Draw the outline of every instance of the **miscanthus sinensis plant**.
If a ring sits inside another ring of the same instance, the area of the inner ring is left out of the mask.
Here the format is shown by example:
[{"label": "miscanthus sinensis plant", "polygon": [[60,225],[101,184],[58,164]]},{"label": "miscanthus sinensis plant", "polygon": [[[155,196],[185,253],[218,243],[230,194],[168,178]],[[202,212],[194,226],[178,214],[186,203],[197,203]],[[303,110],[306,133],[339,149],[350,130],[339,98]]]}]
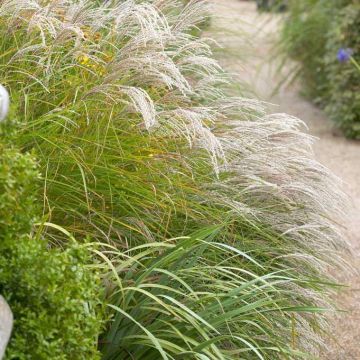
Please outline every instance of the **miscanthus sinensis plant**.
[{"label": "miscanthus sinensis plant", "polygon": [[[212,56],[211,40],[197,38],[190,34],[204,18],[204,1],[183,2],[170,0],[138,1],[77,1],[5,0],[0,3],[0,78],[11,93],[14,105],[12,121],[17,130],[12,140],[24,151],[34,150],[43,173],[42,190],[37,194],[44,218],[65,228],[79,240],[91,237],[95,265],[102,274],[111,320],[99,343],[105,359],[237,359],[297,358],[321,345],[321,332],[325,326],[325,319],[320,313],[329,306],[328,295],[331,287],[325,273],[329,265],[345,266],[340,255],[344,245],[337,223],[342,215],[343,196],[337,179],[313,159],[311,148],[313,139],[300,131],[303,122],[285,114],[268,115],[263,104],[255,100],[228,96],[229,79]],[[47,235],[61,247],[67,239],[50,227]]]}]

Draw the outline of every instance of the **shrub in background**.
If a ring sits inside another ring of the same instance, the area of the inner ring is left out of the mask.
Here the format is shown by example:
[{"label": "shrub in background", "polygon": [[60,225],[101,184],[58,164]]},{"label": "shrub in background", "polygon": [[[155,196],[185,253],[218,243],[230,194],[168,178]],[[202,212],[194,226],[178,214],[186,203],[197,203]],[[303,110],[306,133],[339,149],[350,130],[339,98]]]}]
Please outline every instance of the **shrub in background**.
[{"label": "shrub in background", "polygon": [[327,34],[326,53],[324,61],[328,86],[328,99],[326,103],[326,111],[342,130],[346,136],[351,138],[360,139],[360,72],[348,58],[340,61],[336,57],[336,53],[343,49],[350,52],[355,59],[360,60],[360,3],[353,3],[343,8],[337,13],[333,22]]},{"label": "shrub in background", "polygon": [[326,70],[324,66],[324,60],[326,49],[327,33],[330,27],[335,14],[340,6],[340,1],[334,0],[306,0],[304,1],[290,1],[288,13],[282,31],[282,40],[283,51],[299,62],[296,73],[304,87],[304,94],[317,102],[321,102],[328,92]]},{"label": "shrub in background", "polygon": [[356,1],[348,0],[307,0],[303,1],[289,1],[289,12],[282,31],[282,37],[280,45],[282,51],[298,61],[298,65],[293,69],[295,76],[301,79],[304,94],[316,103],[321,105],[338,126],[343,130],[345,135],[352,138],[359,137],[358,123],[360,114],[358,103],[358,81],[359,77],[357,69],[349,64],[339,63],[336,56],[340,49],[351,48],[356,59],[359,55],[359,28],[358,24],[359,12],[359,5]]},{"label": "shrub in background", "polygon": [[[226,87],[229,81],[216,61],[207,42],[191,35],[203,18],[203,1],[192,1],[185,7],[179,1],[125,2],[42,2],[6,0],[0,4],[1,41],[0,76],[18,105],[14,111],[20,125],[13,140],[22,151],[32,150],[36,154],[43,177],[37,199],[49,221],[59,223],[83,243],[89,236],[98,242],[94,258],[95,267],[100,268],[112,318],[101,336],[101,349],[106,359],[168,359],[176,357],[199,359],[273,358],[278,356],[296,358],[322,343],[317,330],[325,324],[320,312],[328,305],[329,285],[325,270],[329,264],[341,264],[341,236],[333,218],[340,215],[343,198],[336,179],[312,159],[310,138],[300,132],[301,121],[286,115],[277,114],[269,116],[259,101],[227,96]],[[48,227],[46,234],[61,249],[69,237]]]},{"label": "shrub in background", "polygon": [[86,266],[89,261],[89,250],[76,244],[69,244],[65,250],[54,248],[39,233],[30,235],[39,208],[35,194],[38,171],[32,156],[28,154],[22,154],[16,150],[0,145],[0,292],[8,302],[14,315],[14,326],[12,336],[6,354],[5,359],[96,359],[100,357],[97,351],[97,335],[101,332],[102,312],[98,311],[100,291],[98,275]]},{"label": "shrub in background", "polygon": [[256,0],[258,10],[263,11],[276,11],[281,12],[286,10],[287,8],[287,6],[288,0]]}]

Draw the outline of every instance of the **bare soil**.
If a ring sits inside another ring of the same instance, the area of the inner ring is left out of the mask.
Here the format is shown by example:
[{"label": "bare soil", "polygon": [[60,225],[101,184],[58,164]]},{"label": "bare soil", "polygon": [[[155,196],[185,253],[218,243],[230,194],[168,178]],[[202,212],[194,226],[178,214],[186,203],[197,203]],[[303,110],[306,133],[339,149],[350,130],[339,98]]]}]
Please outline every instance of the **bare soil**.
[{"label": "bare soil", "polygon": [[[251,1],[229,0],[210,0],[213,7],[214,18],[208,35],[217,40],[222,47],[219,51],[218,57],[223,66],[237,78],[248,90],[252,90],[259,99],[275,104],[269,107],[276,112],[284,112],[300,118],[307,124],[309,133],[318,138],[314,146],[315,158],[329,168],[344,181],[344,188],[350,197],[350,209],[344,226],[355,258],[355,264],[360,264],[360,142],[351,141],[344,138],[334,130],[333,125],[322,111],[300,95],[300,85],[294,82],[278,86],[282,80],[286,79],[286,68],[279,72],[278,67],[279,63],[275,60],[273,51],[279,32],[279,28],[283,15],[264,13],[257,13],[255,3]],[[339,274],[348,287],[339,296],[340,307],[347,312],[337,314],[332,320],[333,333],[327,350],[322,353],[321,359],[332,360],[360,360],[360,275]]]}]

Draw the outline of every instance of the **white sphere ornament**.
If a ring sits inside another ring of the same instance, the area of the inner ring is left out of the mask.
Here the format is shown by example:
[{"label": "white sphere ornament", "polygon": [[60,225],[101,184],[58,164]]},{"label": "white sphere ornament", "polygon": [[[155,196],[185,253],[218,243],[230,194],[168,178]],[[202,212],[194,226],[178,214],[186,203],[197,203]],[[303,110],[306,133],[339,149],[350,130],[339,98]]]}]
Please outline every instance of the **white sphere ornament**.
[{"label": "white sphere ornament", "polygon": [[9,102],[10,104],[9,94],[5,87],[1,85],[0,86],[0,122],[4,121],[8,113],[9,109]]},{"label": "white sphere ornament", "polygon": [[3,297],[0,294],[0,359],[2,359],[4,355],[7,344],[10,337],[13,325],[13,315],[9,306]]}]

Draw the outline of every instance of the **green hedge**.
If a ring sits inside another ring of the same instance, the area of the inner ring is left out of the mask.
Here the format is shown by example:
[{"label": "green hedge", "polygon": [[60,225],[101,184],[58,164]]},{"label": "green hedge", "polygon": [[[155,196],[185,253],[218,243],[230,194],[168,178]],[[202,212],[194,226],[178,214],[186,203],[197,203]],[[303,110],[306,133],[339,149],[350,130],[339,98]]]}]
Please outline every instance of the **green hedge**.
[{"label": "green hedge", "polygon": [[14,314],[14,330],[6,354],[6,359],[98,359],[96,335],[101,332],[101,311],[98,312],[99,294],[99,279],[95,272],[87,268],[86,264],[89,260],[89,252],[82,246],[70,243],[64,251],[57,248],[52,248],[50,243],[41,236],[41,232],[30,235],[38,208],[34,194],[38,173],[32,155],[20,153],[14,149],[6,149],[0,144],[0,292],[8,302]]},{"label": "green hedge", "polygon": [[289,2],[289,12],[282,31],[281,47],[283,52],[297,60],[299,64],[295,71],[295,75],[301,79],[303,86],[303,94],[325,108],[326,112],[343,131],[345,135],[351,138],[360,138],[359,125],[360,117],[359,94],[359,71],[351,61],[340,62],[336,55],[343,49],[351,49],[354,59],[359,59],[359,42],[360,28],[359,24],[360,12],[360,5],[351,0],[312,0],[296,1]]}]

